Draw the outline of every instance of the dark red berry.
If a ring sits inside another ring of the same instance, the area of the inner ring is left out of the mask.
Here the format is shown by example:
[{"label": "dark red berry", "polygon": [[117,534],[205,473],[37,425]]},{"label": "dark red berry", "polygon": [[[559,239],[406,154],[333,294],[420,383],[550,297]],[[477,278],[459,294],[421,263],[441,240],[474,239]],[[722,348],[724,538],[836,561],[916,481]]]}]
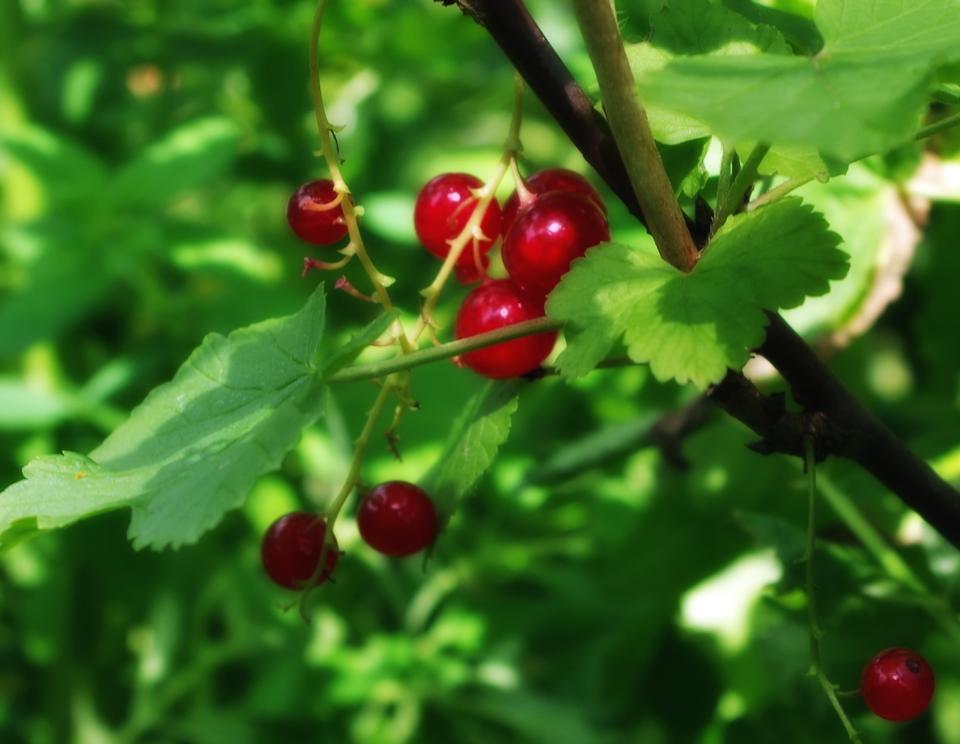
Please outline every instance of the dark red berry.
[{"label": "dark red berry", "polygon": [[[298,589],[313,576],[318,567],[326,531],[326,524],[322,518],[312,514],[301,512],[294,512],[280,517],[269,527],[264,536],[261,547],[262,562],[267,574],[275,583],[290,589]],[[318,578],[318,584],[326,581],[332,574],[338,560],[339,554],[335,541],[327,551],[324,570]]]},{"label": "dark red berry", "polygon": [[864,669],[861,682],[862,693],[869,708],[878,716],[887,720],[899,722],[911,720],[923,714],[930,704],[935,688],[934,673],[925,659],[916,652],[902,648],[892,648],[883,651],[871,659]]},{"label": "dark red berry", "polygon": [[[564,191],[582,194],[592,200],[602,212],[606,215],[606,207],[599,193],[586,178],[575,172],[565,169],[556,168],[543,170],[533,174],[524,180],[525,187],[534,197],[554,191]],[[507,234],[522,206],[527,206],[531,204],[521,205],[520,195],[515,191],[506,202],[503,209],[503,234]]]},{"label": "dark red berry", "polygon": [[[414,226],[420,242],[430,252],[442,260],[448,255],[450,248],[449,243],[461,233],[478,203],[474,190],[481,188],[484,182],[474,176],[462,173],[448,173],[433,178],[421,190],[416,201],[414,213]],[[496,200],[491,200],[481,221],[480,228],[484,237],[476,241],[478,253],[484,257],[501,234],[502,215],[500,207]],[[484,272],[476,265],[472,239],[466,244],[456,265],[467,276],[479,276]]]},{"label": "dark red berry", "polygon": [[[471,260],[464,262],[463,253],[454,268],[454,273],[458,281],[463,285],[467,285],[476,283],[487,277],[487,273],[490,263],[490,257],[486,254],[480,254],[480,265],[478,266],[475,260]],[[474,259],[472,245],[468,245],[464,250],[465,254],[469,251],[471,259]]]},{"label": "dark red berry", "polygon": [[305,242],[318,245],[330,245],[343,239],[348,233],[341,205],[328,208],[338,197],[332,181],[325,179],[311,181],[304,184],[291,196],[287,209],[287,220],[294,233]]},{"label": "dark red berry", "polygon": [[519,213],[504,242],[503,259],[508,273],[520,289],[531,296],[543,298],[553,289],[568,270],[572,261],[585,253],[587,249],[610,238],[609,228],[605,216],[591,200],[581,194],[559,191],[554,191],[539,197],[533,204]]},{"label": "dark red berry", "polygon": [[365,542],[379,552],[389,556],[400,557],[416,553],[432,544],[437,534],[438,522],[435,508],[427,493],[414,484],[402,481],[390,481],[377,486],[366,495],[359,508],[357,519],[359,531]]},{"label": "dark red berry", "polygon": [[[457,339],[465,338],[544,316],[543,302],[524,297],[511,280],[496,280],[484,284],[474,290],[465,298],[457,317],[455,334]],[[463,354],[460,362],[483,376],[496,379],[512,378],[528,373],[539,367],[552,351],[556,338],[556,332],[546,332],[503,342]]]}]

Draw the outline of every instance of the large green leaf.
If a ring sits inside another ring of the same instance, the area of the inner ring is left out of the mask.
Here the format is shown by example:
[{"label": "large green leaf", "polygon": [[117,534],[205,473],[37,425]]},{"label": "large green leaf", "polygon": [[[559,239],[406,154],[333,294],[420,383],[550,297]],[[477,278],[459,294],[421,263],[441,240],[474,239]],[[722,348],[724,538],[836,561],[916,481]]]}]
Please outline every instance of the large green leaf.
[{"label": "large green leaf", "polygon": [[126,507],[132,508],[130,535],[136,546],[159,548],[192,542],[221,519],[224,512],[241,504],[258,476],[276,468],[300,437],[301,430],[320,415],[321,390],[314,358],[324,330],[324,294],[319,289],[298,314],[265,322],[234,332],[227,337],[211,334],[187,360],[172,381],[154,390],[129,418],[88,456],[72,453],[37,458],[24,469],[25,479],[0,493],[0,545],[36,529],[55,529],[100,512]]},{"label": "large green leaf", "polygon": [[657,69],[647,66],[637,73],[642,96],[652,105],[699,121],[719,137],[736,141],[758,141],[813,146],[847,162],[869,152],[885,150],[907,139],[916,128],[937,68],[960,59],[960,0],[929,0],[907,3],[896,0],[820,0],[815,19],[826,45],[815,57],[710,54],[672,59]]},{"label": "large green leaf", "polygon": [[617,339],[623,337],[632,360],[649,363],[657,379],[690,382],[702,387],[720,380],[728,369],[739,369],[746,362],[750,349],[761,343],[766,322],[765,310],[795,307],[807,296],[825,294],[830,280],[844,277],[848,259],[837,247],[839,238],[829,230],[825,219],[794,197],[759,211],[733,218],[715,238],[694,271],[685,275],[662,261],[649,243],[639,249],[616,244],[598,246],[576,263],[548,300],[548,315],[566,322],[567,347],[557,361],[563,375],[574,377],[590,371],[609,351]]}]

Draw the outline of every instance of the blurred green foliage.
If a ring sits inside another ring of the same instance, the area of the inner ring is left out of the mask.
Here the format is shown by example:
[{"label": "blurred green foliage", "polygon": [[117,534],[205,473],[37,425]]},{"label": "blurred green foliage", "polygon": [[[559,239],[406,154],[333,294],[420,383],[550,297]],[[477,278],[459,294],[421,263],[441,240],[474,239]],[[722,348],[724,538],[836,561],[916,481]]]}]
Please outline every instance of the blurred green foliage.
[{"label": "blurred green foliage", "polygon": [[[196,544],[172,552],[135,552],[126,539],[127,514],[113,514],[40,536],[0,555],[0,739],[5,742],[237,742],[308,741],[405,742],[841,742],[841,729],[808,669],[808,642],[800,557],[805,516],[803,479],[795,463],[746,451],[748,432],[716,416],[684,443],[687,471],[640,444],[647,422],[687,401],[690,392],[654,381],[645,367],[595,373],[571,386],[550,378],[527,385],[499,460],[449,526],[430,563],[386,561],[364,548],[349,517],[337,536],[348,554],[305,625],[260,573],[258,547],[261,531],[285,509],[326,503],[338,485],[373,389],[365,384],[334,388],[325,421],[308,430],[279,473],[261,479],[247,503]],[[309,106],[305,61],[312,4],[298,0],[3,0],[0,17],[0,487],[13,483],[28,460],[39,454],[91,450],[151,388],[167,380],[208,331],[224,331],[300,309],[318,279],[298,276],[303,249],[286,231],[282,211],[295,185],[322,172]],[[369,248],[396,282],[398,302],[410,312],[435,265],[412,237],[410,210],[419,184],[441,170],[490,171],[508,122],[512,71],[483,32],[456,11],[425,0],[332,2],[322,44],[324,82],[351,186],[365,208]],[[855,688],[863,662],[882,647],[907,644],[924,652],[937,669],[939,690],[932,715],[898,728],[871,718],[854,698],[847,705],[868,742],[960,742],[960,654],[955,613],[957,554],[874,482],[844,462],[824,466],[819,587],[826,669],[843,688]],[[900,300],[831,362],[846,382],[914,447],[957,483],[960,478],[960,350],[956,330],[960,198],[936,203]],[[400,464],[377,442],[365,467],[367,480],[421,477],[433,467],[465,399],[483,386],[471,374],[440,363],[417,370],[413,388],[424,407],[403,423]],[[918,159],[904,155],[869,163],[854,181],[812,187],[803,195],[827,214],[851,251],[855,277],[870,277],[882,236],[873,233],[897,182],[911,175]],[[523,132],[529,166],[584,164],[532,99]],[[587,60],[565,3],[530,2],[549,37],[580,75]],[[796,324],[813,331],[840,326],[863,290],[848,283],[837,300],[797,310]],[[331,350],[373,317],[374,310],[333,291],[328,312]],[[642,37],[646,13],[662,2],[624,2],[626,31]],[[613,234],[626,243],[639,228],[610,197]],[[840,508],[853,508],[880,542],[872,551]],[[947,135],[934,144],[957,164],[958,142]],[[438,317],[448,324],[460,297],[451,291]],[[808,16],[812,2],[765,4]]]}]

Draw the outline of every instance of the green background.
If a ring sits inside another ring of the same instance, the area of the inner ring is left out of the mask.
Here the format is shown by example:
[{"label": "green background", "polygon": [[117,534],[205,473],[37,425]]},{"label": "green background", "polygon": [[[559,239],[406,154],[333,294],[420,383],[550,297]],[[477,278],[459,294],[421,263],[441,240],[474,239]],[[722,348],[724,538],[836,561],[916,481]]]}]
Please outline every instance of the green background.
[{"label": "green background", "polygon": [[[808,633],[799,559],[806,513],[804,482],[798,463],[748,452],[749,432],[719,414],[683,444],[688,470],[638,445],[647,423],[688,400],[694,391],[655,382],[645,367],[595,373],[572,385],[548,378],[528,385],[497,463],[445,532],[431,563],[384,561],[360,542],[350,513],[337,530],[344,557],[336,585],[321,591],[306,625],[260,573],[259,537],[270,521],[291,508],[318,508],[334,494],[375,389],[368,383],[333,388],[327,418],[307,432],[280,472],[261,480],[248,502],[195,544],[173,552],[135,552],[126,540],[127,513],[108,514],[28,541],[0,555],[0,739],[5,742],[210,742],[329,741],[386,742],[842,742],[843,731],[808,669]],[[30,457],[93,449],[153,387],[167,380],[203,337],[299,309],[320,277],[299,277],[304,248],[287,232],[285,202],[299,182],[322,174],[305,72],[312,3],[257,0],[89,2],[2,0],[0,24],[0,488],[14,482]],[[332,2],[322,43],[323,80],[351,188],[366,210],[365,235],[379,266],[397,279],[393,295],[410,314],[437,265],[412,235],[412,203],[421,184],[440,171],[492,172],[509,121],[513,73],[493,43],[461,13],[429,0]],[[914,646],[935,664],[939,688],[932,715],[898,728],[872,718],[855,697],[846,704],[868,742],[960,742],[960,627],[955,616],[957,553],[848,462],[829,462],[820,473],[835,502],[853,505],[930,590],[917,594],[880,563],[828,505],[822,507],[818,581],[826,670],[843,689],[856,688],[864,661],[887,645]],[[960,481],[960,348],[956,327],[960,197],[936,202],[899,299],[870,331],[831,358],[831,365],[857,394],[949,478]],[[915,146],[857,168],[845,179],[803,193],[829,217],[853,254],[852,278],[831,298],[802,308],[793,320],[811,332],[843,326],[862,295],[883,241],[886,199],[915,172],[920,152]],[[416,370],[412,387],[422,405],[401,427],[402,464],[376,439],[363,473],[368,481],[420,477],[434,464],[462,402],[483,384],[467,371],[442,363]],[[528,167],[586,165],[530,97],[523,133]],[[544,0],[529,5],[570,66],[589,83],[587,60],[567,5]],[[332,349],[376,313],[373,307],[331,291],[327,342]],[[636,224],[606,191],[614,237],[627,244],[639,234]],[[626,32],[642,36],[647,2],[624,3]],[[438,316],[448,326],[464,291],[451,289]],[[960,166],[958,139],[945,137],[933,145]],[[346,273],[358,288],[368,285],[353,264]],[[779,3],[809,16],[808,3]]]}]

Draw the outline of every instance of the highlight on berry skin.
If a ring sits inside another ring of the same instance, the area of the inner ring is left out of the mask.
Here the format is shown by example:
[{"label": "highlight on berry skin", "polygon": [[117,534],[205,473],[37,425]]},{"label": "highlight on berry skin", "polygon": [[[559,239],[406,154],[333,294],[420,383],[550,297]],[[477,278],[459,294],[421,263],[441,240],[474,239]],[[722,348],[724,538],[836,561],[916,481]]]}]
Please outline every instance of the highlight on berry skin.
[{"label": "highlight on berry skin", "polygon": [[903,648],[891,648],[883,651],[872,658],[864,668],[861,681],[861,691],[867,705],[875,715],[892,722],[906,722],[921,716],[929,708],[935,689],[935,677],[931,667],[924,657],[914,651]]},{"label": "highlight on berry skin", "polygon": [[531,206],[538,196],[555,191],[563,191],[581,194],[593,201],[605,216],[608,212],[601,196],[594,186],[583,176],[571,170],[560,168],[551,168],[534,173],[523,180],[523,187],[528,193],[524,195],[531,200],[525,203],[519,191],[515,191],[503,205],[503,235],[507,235],[521,209]]},{"label": "highlight on berry skin", "polygon": [[[265,533],[261,545],[261,558],[264,569],[270,579],[281,587],[294,590],[302,589],[316,575],[323,551],[327,525],[323,518],[306,512],[293,512],[282,516],[272,523]],[[331,547],[327,547],[323,570],[315,577],[316,584],[325,583],[332,575],[339,558],[339,551],[334,537]]]},{"label": "highlight on berry skin", "polygon": [[287,208],[287,220],[293,232],[303,241],[315,245],[331,245],[337,243],[347,236],[348,230],[341,204],[344,196],[337,193],[331,180],[326,179],[308,181],[300,186],[290,198]]},{"label": "highlight on berry skin", "polygon": [[414,554],[430,546],[436,538],[439,526],[438,516],[434,505],[428,494],[415,484],[403,481],[389,481],[376,486],[363,499],[358,510],[357,521],[360,534],[366,543],[382,554],[393,557],[402,557]]}]

